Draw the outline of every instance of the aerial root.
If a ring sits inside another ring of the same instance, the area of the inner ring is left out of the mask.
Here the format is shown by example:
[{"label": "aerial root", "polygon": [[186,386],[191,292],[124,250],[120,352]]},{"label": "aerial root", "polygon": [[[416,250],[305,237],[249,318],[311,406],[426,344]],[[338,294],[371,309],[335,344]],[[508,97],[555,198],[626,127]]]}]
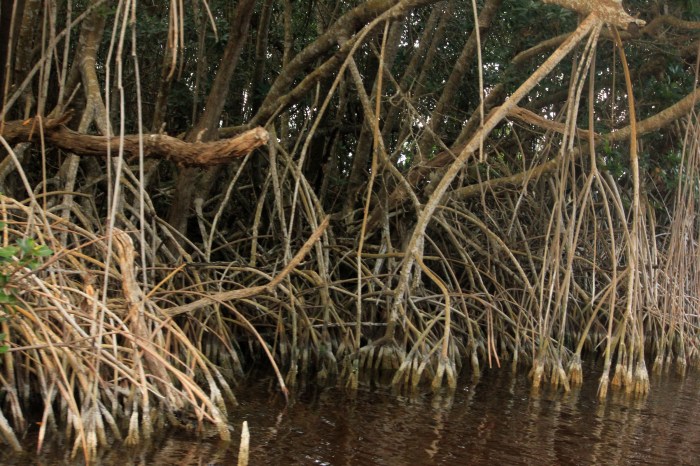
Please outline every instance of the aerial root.
[{"label": "aerial root", "polygon": [[417,357],[413,355],[413,357],[405,359],[393,376],[391,384],[395,387],[400,387],[411,383],[412,386],[417,385],[418,381],[416,381],[416,369]]},{"label": "aerial root", "polygon": [[231,434],[227,420],[227,419],[218,408],[214,407],[212,413],[214,416],[214,423],[220,440],[224,442],[229,442],[231,439]]},{"label": "aerial root", "polygon": [[375,346],[370,344],[364,347],[359,350],[359,365],[358,370],[367,370],[371,369],[375,351]]},{"label": "aerial root", "polygon": [[412,385],[413,383],[413,388],[416,388],[418,384],[419,384],[423,374],[428,367],[431,373],[432,369],[429,365],[429,358],[423,357],[414,375]]},{"label": "aerial root", "polygon": [[0,432],[5,440],[16,453],[22,451],[22,448],[12,428],[9,424],[1,409],[0,412]]},{"label": "aerial root", "polygon": [[301,350],[300,354],[300,358],[301,362],[299,371],[301,375],[307,375],[308,373],[310,357],[310,352],[308,346],[304,346]]},{"label": "aerial root", "polygon": [[[700,352],[696,348],[692,348],[688,353],[686,359],[688,365],[694,367],[700,367]],[[700,341],[697,341],[697,339],[694,339],[694,344],[700,345]]]},{"label": "aerial root", "polygon": [[519,362],[519,355],[517,350],[513,351],[513,355],[511,363],[511,371],[514,375],[517,371]]},{"label": "aerial root", "polygon": [[298,373],[298,363],[294,357],[285,378],[285,384],[289,387],[293,387],[296,385]]},{"label": "aerial root", "polygon": [[405,358],[405,352],[396,343],[393,339],[386,341],[380,341],[366,345],[360,349],[360,354],[359,369],[377,372],[383,372],[381,371],[392,372],[398,370]]}]

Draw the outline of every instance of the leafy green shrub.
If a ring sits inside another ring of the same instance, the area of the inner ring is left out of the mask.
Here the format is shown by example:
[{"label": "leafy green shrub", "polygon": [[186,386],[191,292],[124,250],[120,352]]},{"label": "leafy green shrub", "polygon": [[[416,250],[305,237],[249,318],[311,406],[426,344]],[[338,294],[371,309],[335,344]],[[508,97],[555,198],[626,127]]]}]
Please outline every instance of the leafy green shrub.
[{"label": "leafy green shrub", "polygon": [[[32,238],[24,238],[17,240],[14,244],[0,248],[0,302],[3,312],[0,316],[0,323],[6,318],[10,305],[18,304],[12,283],[18,272],[26,268],[34,271],[41,263],[42,259],[53,254],[53,251],[45,245],[40,245]],[[8,350],[8,346],[4,344],[0,346],[0,355]],[[6,337],[5,333],[0,333],[0,342],[4,342]],[[0,221],[0,231],[4,229],[6,225]]]}]

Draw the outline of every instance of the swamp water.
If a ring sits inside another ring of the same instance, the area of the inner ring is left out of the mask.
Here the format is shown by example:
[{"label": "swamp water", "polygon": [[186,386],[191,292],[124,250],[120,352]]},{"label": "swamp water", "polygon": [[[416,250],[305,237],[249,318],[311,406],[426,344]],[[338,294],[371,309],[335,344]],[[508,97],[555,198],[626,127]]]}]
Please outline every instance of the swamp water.
[{"label": "swamp water", "polygon": [[[650,394],[640,398],[628,397],[616,390],[610,390],[607,401],[600,403],[596,396],[598,372],[592,367],[583,373],[588,376],[582,388],[566,393],[545,387],[533,393],[525,372],[514,376],[505,369],[487,370],[476,383],[462,380],[454,396],[434,395],[427,390],[410,397],[393,394],[387,387],[361,388],[354,394],[337,387],[320,387],[309,385],[297,389],[286,406],[272,377],[240,386],[236,390],[240,405],[230,411],[235,420],[234,442],[228,445],[214,440],[195,440],[178,432],[153,441],[148,450],[119,446],[101,455],[98,465],[236,465],[241,421],[248,421],[251,440],[250,465],[455,465],[488,464],[500,465],[591,464],[644,464],[663,465],[700,464],[700,374],[692,371],[684,378],[671,373],[652,377]],[[68,459],[68,449],[53,448],[40,456],[10,454],[5,448],[0,455],[0,464],[14,465],[35,464],[45,465],[76,464]]]}]

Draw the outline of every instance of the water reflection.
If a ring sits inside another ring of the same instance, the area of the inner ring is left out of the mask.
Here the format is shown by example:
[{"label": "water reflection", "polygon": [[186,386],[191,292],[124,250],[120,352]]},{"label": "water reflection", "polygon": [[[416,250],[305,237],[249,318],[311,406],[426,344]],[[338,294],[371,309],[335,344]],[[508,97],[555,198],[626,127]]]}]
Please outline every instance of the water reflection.
[{"label": "water reflection", "polygon": [[[460,386],[453,396],[443,393],[434,395],[427,391],[409,397],[399,396],[384,388],[365,388],[352,395],[340,388],[322,388],[311,386],[300,389],[286,407],[272,382],[259,382],[240,389],[240,406],[230,410],[237,426],[247,419],[251,434],[251,465],[323,464],[334,465],[605,464],[696,464],[700,455],[700,399],[700,377],[693,373],[683,379],[670,375],[652,379],[651,393],[644,398],[631,398],[612,390],[607,401],[601,404],[596,398],[597,380],[591,375],[582,388],[566,392],[545,388],[532,392],[525,374],[513,376],[506,371],[489,371],[477,382]],[[109,451],[101,459],[102,464],[186,465],[217,464],[236,464],[237,442],[228,445],[213,441],[194,442],[180,433],[157,441],[147,449]],[[71,464],[70,460],[55,453],[41,457],[0,456],[1,464]]]}]

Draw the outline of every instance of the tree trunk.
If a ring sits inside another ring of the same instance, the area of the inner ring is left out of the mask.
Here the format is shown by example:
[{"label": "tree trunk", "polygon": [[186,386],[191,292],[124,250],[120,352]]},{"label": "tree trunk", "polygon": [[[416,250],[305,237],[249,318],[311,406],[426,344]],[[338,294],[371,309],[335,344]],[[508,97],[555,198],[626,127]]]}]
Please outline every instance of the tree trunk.
[{"label": "tree trunk", "polygon": [[[422,164],[431,153],[431,147],[436,143],[433,134],[437,135],[446,116],[452,114],[449,107],[454,104],[455,95],[466,74],[469,67],[474,61],[477,50],[477,30],[475,25],[444,87],[436,106],[429,119],[428,130],[424,132],[418,145],[419,149],[413,160],[413,164]],[[478,16],[478,25],[482,42],[500,7],[502,0],[488,0]]]},{"label": "tree trunk", "polygon": [[[241,0],[236,7],[234,18],[230,26],[228,42],[203,112],[197,123],[187,135],[186,140],[192,142],[197,140],[208,141],[215,140],[218,136],[216,131],[229,93],[229,86],[248,35],[250,21],[254,8],[255,0]],[[186,234],[187,223],[193,204],[195,192],[199,192],[206,196],[211,188],[219,169],[209,169],[200,178],[200,170],[196,168],[185,168],[180,170],[176,181],[175,194],[168,217],[169,222],[180,234]]]},{"label": "tree trunk", "polygon": [[[360,134],[353,158],[351,171],[348,181],[348,188],[343,211],[343,217],[350,221],[352,220],[347,217],[354,208],[359,192],[368,176],[368,170],[369,162],[372,151],[373,134],[372,129],[374,122],[368,121],[365,114],[364,122],[361,127]],[[385,65],[386,69],[391,69],[395,59],[403,30],[403,21],[397,21],[391,24],[389,35],[386,42],[387,46],[385,53]],[[384,70],[378,70],[372,83],[370,100],[380,98],[376,94],[376,85],[379,75]],[[381,121],[381,116],[377,116]]]},{"label": "tree trunk", "polygon": [[[418,47],[413,54],[409,63],[403,73],[399,85],[402,95],[406,95],[410,88],[412,95],[419,93],[422,81],[417,78],[421,68],[429,68],[437,48],[436,44],[440,42],[444,36],[445,28],[452,12],[453,0],[451,0],[446,7],[441,3],[434,6],[422,32]],[[401,101],[399,104],[391,106],[382,127],[382,133],[385,141],[390,142],[392,138],[392,134],[403,106]],[[402,138],[397,138],[397,146],[400,142]]]}]

